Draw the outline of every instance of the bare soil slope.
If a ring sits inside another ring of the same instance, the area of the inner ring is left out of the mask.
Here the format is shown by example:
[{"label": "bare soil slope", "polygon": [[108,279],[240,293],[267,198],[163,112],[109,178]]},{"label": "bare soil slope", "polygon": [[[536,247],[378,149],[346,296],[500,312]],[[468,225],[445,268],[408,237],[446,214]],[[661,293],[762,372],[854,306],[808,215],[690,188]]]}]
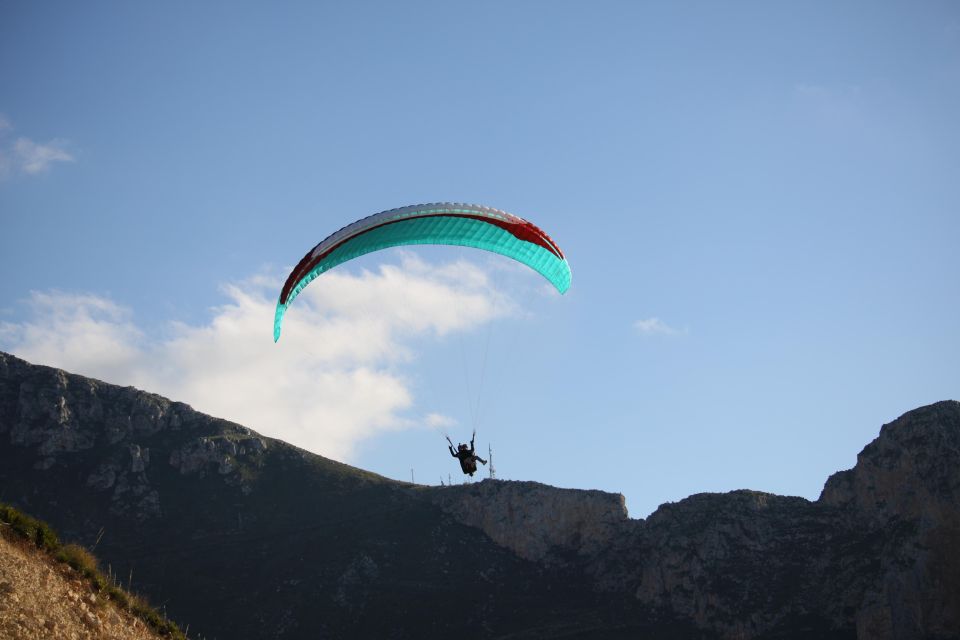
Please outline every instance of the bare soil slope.
[{"label": "bare soil slope", "polygon": [[0,522],[0,637],[4,640],[87,640],[153,640],[161,638],[140,620],[93,593],[89,582],[67,566],[54,561],[31,545],[13,537],[3,530],[9,527]]}]

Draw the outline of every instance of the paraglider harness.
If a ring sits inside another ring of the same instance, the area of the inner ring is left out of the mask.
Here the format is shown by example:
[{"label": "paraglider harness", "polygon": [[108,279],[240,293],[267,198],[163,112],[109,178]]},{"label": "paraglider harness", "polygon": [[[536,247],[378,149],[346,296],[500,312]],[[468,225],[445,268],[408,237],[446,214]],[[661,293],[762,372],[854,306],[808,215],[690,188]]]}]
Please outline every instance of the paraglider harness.
[{"label": "paraglider harness", "polygon": [[477,470],[477,460],[486,466],[487,461],[476,455],[474,446],[475,432],[472,435],[469,450],[466,444],[459,444],[458,449],[454,450],[453,444],[449,437],[447,437],[449,451],[453,457],[458,458],[463,473],[472,476]]}]

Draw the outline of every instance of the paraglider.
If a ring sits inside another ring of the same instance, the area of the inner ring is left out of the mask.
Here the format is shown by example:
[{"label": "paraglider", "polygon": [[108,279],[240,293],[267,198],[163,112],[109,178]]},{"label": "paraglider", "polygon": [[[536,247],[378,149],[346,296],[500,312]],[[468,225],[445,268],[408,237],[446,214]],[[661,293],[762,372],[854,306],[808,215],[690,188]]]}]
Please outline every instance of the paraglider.
[{"label": "paraglider", "polygon": [[501,254],[524,264],[543,275],[561,294],[566,292],[571,283],[571,271],[562,251],[545,232],[523,218],[485,206],[456,203],[434,203],[409,206],[386,211],[358,220],[327,237],[304,256],[289,275],[281,291],[275,312],[274,341],[279,340],[284,314],[297,295],[315,278],[336,266],[368,253],[391,247],[421,244],[457,245],[477,248]]},{"label": "paraglider", "polygon": [[[431,203],[404,207],[381,212],[354,222],[333,233],[310,250],[291,271],[281,290],[274,317],[274,342],[279,340],[284,315],[293,301],[309,283],[330,269],[366,254],[391,247],[422,244],[465,246],[497,253],[517,261],[538,272],[563,295],[571,284],[571,271],[563,252],[544,231],[523,218],[486,206],[456,203]],[[461,443],[455,451],[452,441],[447,437],[450,454],[459,460],[463,473],[472,476],[477,470],[477,463],[488,464],[474,452],[475,429],[469,447]]]},{"label": "paraglider", "polygon": [[462,470],[464,474],[472,476],[477,470],[476,462],[478,461],[485,465],[487,461],[479,457],[475,452],[474,439],[475,441],[475,431],[471,437],[469,449],[465,443],[459,443],[457,451],[454,450],[452,441],[447,436],[448,446],[451,456],[458,459]]}]

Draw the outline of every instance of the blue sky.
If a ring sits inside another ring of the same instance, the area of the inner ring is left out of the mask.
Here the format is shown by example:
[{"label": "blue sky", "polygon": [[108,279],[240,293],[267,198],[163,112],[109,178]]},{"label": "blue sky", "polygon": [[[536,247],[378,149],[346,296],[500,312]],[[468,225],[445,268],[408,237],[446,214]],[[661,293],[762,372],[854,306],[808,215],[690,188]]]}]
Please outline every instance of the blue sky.
[{"label": "blue sky", "polygon": [[[952,2],[831,3],[449,2],[425,3],[7,3],[0,8],[0,312],[0,348],[36,361],[155,391],[386,476],[435,483],[456,471],[438,429],[464,439],[477,421],[479,446],[493,445],[499,477],[623,492],[634,517],[695,492],[747,488],[816,498],[828,474],[849,466],[882,424],[919,405],[960,396],[960,250],[960,9]],[[287,270],[320,239],[356,218],[396,206],[433,201],[481,202],[528,218],[549,232],[569,257],[575,279],[567,296],[549,295],[541,278],[494,256],[445,247],[381,252],[338,269],[291,308],[280,344],[272,345],[272,306]]]}]

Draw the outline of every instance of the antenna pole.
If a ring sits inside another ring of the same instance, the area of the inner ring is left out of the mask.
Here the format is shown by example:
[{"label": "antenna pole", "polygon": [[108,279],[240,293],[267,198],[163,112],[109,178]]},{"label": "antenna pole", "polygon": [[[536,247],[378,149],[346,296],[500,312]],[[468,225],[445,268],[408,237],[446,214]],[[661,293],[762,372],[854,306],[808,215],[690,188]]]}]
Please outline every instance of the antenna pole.
[{"label": "antenna pole", "polygon": [[494,465],[494,460],[493,456],[492,449],[488,442],[488,450],[489,472],[489,479],[496,479],[496,473]]}]

